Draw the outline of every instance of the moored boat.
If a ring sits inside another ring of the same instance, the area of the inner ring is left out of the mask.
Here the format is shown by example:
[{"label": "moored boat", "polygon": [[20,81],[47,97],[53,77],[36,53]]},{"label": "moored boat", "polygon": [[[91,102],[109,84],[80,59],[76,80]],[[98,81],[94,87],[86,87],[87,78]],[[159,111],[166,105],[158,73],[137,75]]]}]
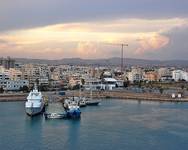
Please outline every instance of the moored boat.
[{"label": "moored boat", "polygon": [[45,119],[61,119],[66,118],[66,114],[64,113],[44,113]]},{"label": "moored boat", "polygon": [[86,105],[93,106],[99,105],[100,104],[101,100],[96,100],[98,99],[94,100],[96,99],[89,99],[87,100],[86,101]]},{"label": "moored boat", "polygon": [[86,98],[84,97],[82,98],[80,98],[79,103],[79,107],[83,107],[87,106],[86,102]]},{"label": "moored boat", "polygon": [[25,104],[25,108],[26,112],[29,116],[33,116],[41,113],[44,109],[44,104],[43,97],[42,93],[38,91],[36,84],[34,88],[31,92],[30,92],[27,98],[27,102]]},{"label": "moored boat", "polygon": [[71,99],[66,99],[64,103],[64,107],[66,111],[67,118],[80,118],[81,114],[80,107],[79,108],[79,103],[78,99],[75,99],[74,97]]}]

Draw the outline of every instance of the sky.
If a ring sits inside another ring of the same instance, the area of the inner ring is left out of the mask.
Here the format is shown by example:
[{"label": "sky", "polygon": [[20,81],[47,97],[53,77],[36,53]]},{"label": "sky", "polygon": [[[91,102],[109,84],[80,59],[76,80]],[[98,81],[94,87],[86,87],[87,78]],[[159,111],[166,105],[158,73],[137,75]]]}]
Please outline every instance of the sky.
[{"label": "sky", "polygon": [[130,45],[124,48],[124,56],[130,58],[148,59],[169,60],[175,59],[184,60],[188,60],[188,1],[186,0],[101,0],[13,0],[0,0],[0,56],[3,57],[9,56],[14,57],[31,58],[52,59],[73,58],[75,57],[91,59],[101,58],[120,57],[121,48],[118,44],[124,43]]}]

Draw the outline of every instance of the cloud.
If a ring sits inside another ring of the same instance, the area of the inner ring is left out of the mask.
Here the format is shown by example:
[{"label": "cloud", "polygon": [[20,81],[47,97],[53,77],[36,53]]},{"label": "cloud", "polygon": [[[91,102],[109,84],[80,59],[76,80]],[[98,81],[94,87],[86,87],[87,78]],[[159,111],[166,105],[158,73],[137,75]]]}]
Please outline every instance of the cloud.
[{"label": "cloud", "polygon": [[[96,58],[119,57],[121,47],[111,45],[107,45],[104,43],[128,43],[129,47],[126,50],[126,57],[143,58],[163,58],[159,56],[165,54],[164,58],[172,58],[177,57],[175,52],[175,47],[179,47],[178,51],[179,52],[186,54],[186,47],[188,47],[185,43],[180,45],[178,41],[184,41],[188,38],[187,35],[188,19],[184,18],[172,18],[170,19],[157,20],[133,19],[121,19],[108,21],[98,22],[70,23],[50,25],[49,26],[11,31],[4,33],[0,33],[0,47],[1,55],[10,55],[16,57],[31,57],[38,58],[59,59],[69,57]],[[171,51],[174,51],[172,54]],[[181,48],[183,50],[179,50]]]},{"label": "cloud", "polygon": [[97,45],[93,43],[89,42],[79,42],[77,47],[76,51],[79,55],[80,57],[87,58],[92,56],[92,57],[96,55],[97,51]]},{"label": "cloud", "polygon": [[156,57],[160,57],[162,59],[170,58],[173,59],[178,59],[183,60],[181,59],[187,60],[188,58],[188,41],[187,43],[188,35],[188,26],[185,26],[181,28],[175,28],[170,31],[169,31],[166,33],[164,33],[164,36],[168,37],[170,40],[168,45],[160,49],[159,53],[156,54]]},{"label": "cloud", "polygon": [[169,38],[161,35],[157,35],[157,34],[150,37],[147,37],[139,40],[139,45],[140,45],[137,49],[135,53],[136,54],[142,54],[153,51],[157,51],[164,47],[165,46],[169,43]]},{"label": "cloud", "polygon": [[131,0],[77,0],[39,0],[32,0],[28,1],[24,0],[2,0],[0,7],[0,23],[1,21],[0,31],[4,31],[20,29],[24,29],[49,25],[61,23],[82,22],[92,22],[117,19],[126,18],[154,19],[173,18],[187,18],[188,10],[188,0],[181,0],[181,2],[178,0]]}]

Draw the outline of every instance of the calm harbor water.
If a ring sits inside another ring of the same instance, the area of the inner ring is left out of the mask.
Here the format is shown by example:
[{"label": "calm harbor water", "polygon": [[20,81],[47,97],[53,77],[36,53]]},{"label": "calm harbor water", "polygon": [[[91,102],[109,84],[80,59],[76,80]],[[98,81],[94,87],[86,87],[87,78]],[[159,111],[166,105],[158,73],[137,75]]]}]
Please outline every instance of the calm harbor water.
[{"label": "calm harbor water", "polygon": [[0,103],[0,149],[9,150],[74,150],[72,149],[81,150],[156,150],[173,150],[188,149],[188,103],[170,103],[148,102],[127,101],[115,100],[104,100],[100,106],[96,107],[90,107],[82,108],[82,116],[80,120],[45,120],[42,115],[32,118],[28,117],[25,113],[24,107],[24,103],[20,102]]}]

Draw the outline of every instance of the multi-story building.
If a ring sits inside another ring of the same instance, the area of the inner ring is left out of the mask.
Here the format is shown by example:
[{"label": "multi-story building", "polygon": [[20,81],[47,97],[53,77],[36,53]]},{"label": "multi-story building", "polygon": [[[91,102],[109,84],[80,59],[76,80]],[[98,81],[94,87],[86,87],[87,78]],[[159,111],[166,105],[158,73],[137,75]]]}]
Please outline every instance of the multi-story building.
[{"label": "multi-story building", "polygon": [[132,82],[134,82],[137,81],[135,82],[143,80],[143,72],[141,68],[132,68],[131,72],[128,72],[127,75],[129,81]]},{"label": "multi-story building", "polygon": [[175,70],[173,71],[172,72],[172,79],[173,77],[174,81],[178,81],[183,80],[188,81],[188,72],[186,72],[182,70]]},{"label": "multi-story building", "polygon": [[30,85],[30,86],[37,82],[39,82],[39,84],[48,84],[49,76],[49,70],[47,65],[37,65],[31,64],[27,64],[23,66],[21,70],[22,72],[22,79],[28,80]]},{"label": "multi-story building", "polygon": [[0,65],[7,69],[14,68],[15,66],[15,60],[9,57],[5,58],[0,58]]},{"label": "multi-story building", "polygon": [[158,80],[161,80],[162,77],[164,79],[166,77],[171,76],[171,72],[169,68],[159,68],[158,71]]},{"label": "multi-story building", "polygon": [[22,72],[18,70],[12,68],[7,71],[9,71],[9,75],[11,80],[21,80],[22,78]]},{"label": "multi-story building", "polygon": [[30,85],[28,84],[30,83],[26,80],[12,80],[10,77],[7,73],[0,73],[0,87],[1,87],[5,90],[9,91],[10,90],[15,91],[13,90],[18,90],[22,87]]},{"label": "multi-story building", "polygon": [[147,81],[157,81],[158,80],[158,76],[157,72],[153,71],[149,72],[145,72],[144,75],[144,80]]}]

